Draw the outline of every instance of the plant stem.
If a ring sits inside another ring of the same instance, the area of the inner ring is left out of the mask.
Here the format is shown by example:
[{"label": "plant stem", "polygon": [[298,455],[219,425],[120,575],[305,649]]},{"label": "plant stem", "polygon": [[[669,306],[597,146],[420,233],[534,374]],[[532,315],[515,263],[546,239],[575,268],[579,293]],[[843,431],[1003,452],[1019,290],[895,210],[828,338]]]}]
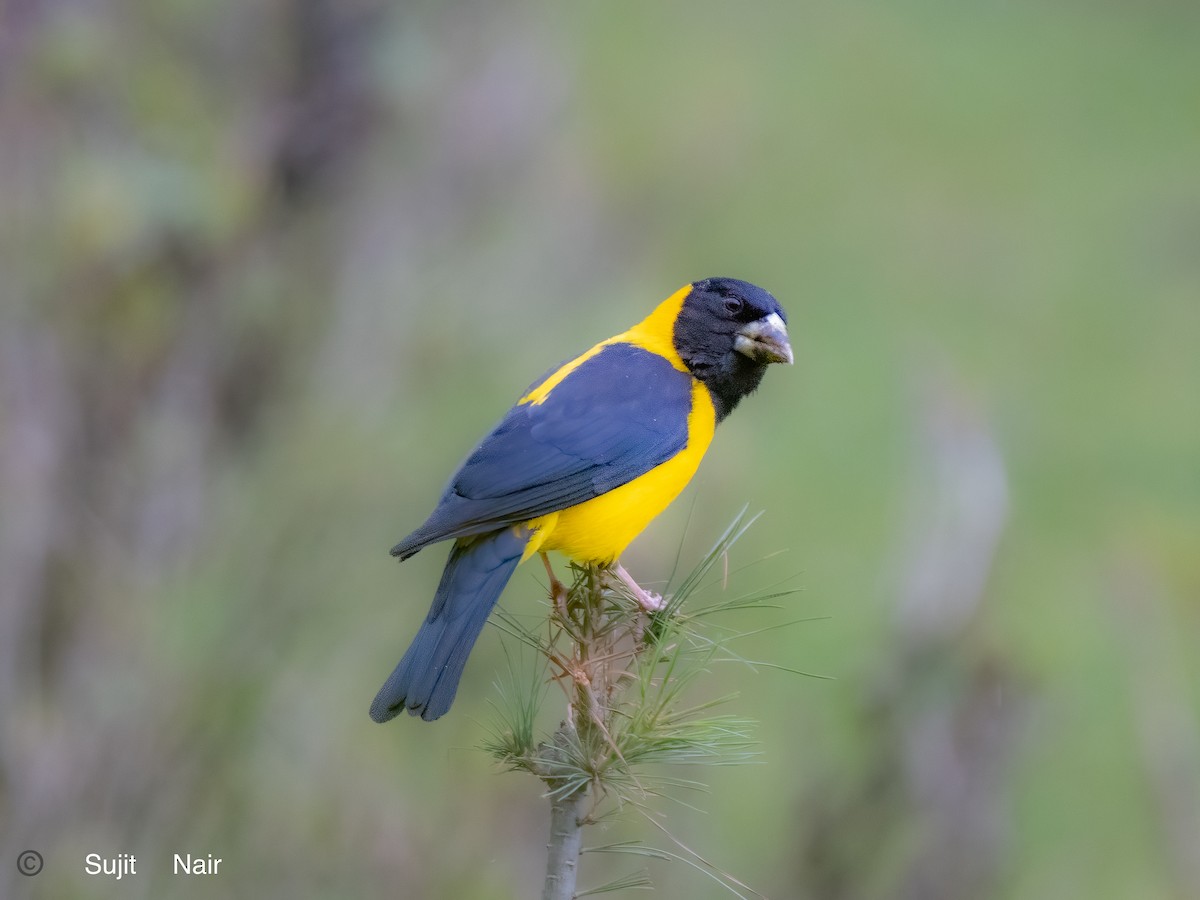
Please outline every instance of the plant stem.
[{"label": "plant stem", "polygon": [[574,900],[582,839],[582,824],[587,812],[588,792],[586,787],[564,796],[557,796],[552,799],[550,835],[546,876],[542,898],[546,900]]},{"label": "plant stem", "polygon": [[[577,581],[578,621],[564,617],[562,624],[569,637],[572,648],[571,662],[577,671],[590,674],[586,680],[576,679],[573,688],[574,700],[568,707],[568,718],[561,723],[551,746],[543,745],[541,749],[544,758],[565,759],[564,748],[576,743],[586,754],[595,742],[596,723],[592,719],[595,702],[590,686],[597,673],[590,670],[592,652],[597,651],[598,631],[604,621],[602,583],[597,570],[589,566],[583,581]],[[587,783],[565,793],[563,783],[551,766],[544,769],[541,776],[551,790],[551,828],[543,900],[574,900],[583,827],[588,815],[589,790]]]},{"label": "plant stem", "polygon": [[[745,719],[709,714],[715,701],[685,707],[680,696],[689,683],[721,657],[727,633],[715,640],[698,628],[713,613],[758,608],[785,592],[754,594],[714,602],[685,617],[678,609],[753,520],[743,510],[697,567],[672,591],[664,608],[647,612],[621,580],[611,581],[602,567],[573,565],[571,586],[561,585],[547,566],[552,585],[548,628],[535,634],[511,616],[504,615],[505,629],[545,657],[532,685],[510,670],[509,685],[502,685],[501,717],[484,747],[509,770],[530,772],[542,781],[552,808],[543,900],[575,900],[584,827],[595,822],[604,801],[641,801],[671,785],[688,783],[660,777],[654,791],[642,787],[638,770],[651,763],[699,764],[741,760],[751,755]],[[547,682],[562,688],[567,709],[556,731],[535,743],[535,716]],[[739,897],[742,884],[684,848],[697,866]],[[651,886],[648,877],[637,874],[619,877],[585,894]],[[657,858],[676,858],[640,845],[615,845],[597,850],[638,853]]]}]

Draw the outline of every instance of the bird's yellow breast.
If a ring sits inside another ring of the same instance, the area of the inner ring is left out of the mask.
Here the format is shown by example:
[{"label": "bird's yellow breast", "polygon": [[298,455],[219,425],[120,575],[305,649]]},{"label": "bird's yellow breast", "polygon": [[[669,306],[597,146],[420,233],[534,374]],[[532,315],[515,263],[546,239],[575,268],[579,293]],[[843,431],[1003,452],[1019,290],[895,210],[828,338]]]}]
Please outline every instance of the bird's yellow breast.
[{"label": "bird's yellow breast", "polygon": [[715,410],[709,392],[698,380],[692,386],[692,403],[688,418],[688,442],[678,454],[628,483],[583,503],[535,519],[527,524],[535,533],[526,548],[524,559],[539,551],[557,550],[577,562],[588,564],[607,564],[617,559],[624,550],[678,495],[692,478],[712,439],[715,426]]}]

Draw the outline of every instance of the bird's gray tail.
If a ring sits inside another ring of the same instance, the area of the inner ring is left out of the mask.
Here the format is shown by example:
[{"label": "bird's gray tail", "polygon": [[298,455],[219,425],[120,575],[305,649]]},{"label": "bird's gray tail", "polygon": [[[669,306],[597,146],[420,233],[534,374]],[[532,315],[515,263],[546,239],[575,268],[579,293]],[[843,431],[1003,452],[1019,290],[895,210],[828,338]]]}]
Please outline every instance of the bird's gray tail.
[{"label": "bird's gray tail", "polygon": [[378,693],[370,708],[371,718],[382,724],[405,710],[430,722],[445,714],[452,704],[468,656],[502,591],[522,557],[531,533],[523,528],[506,528],[490,534],[459,540],[454,544],[426,619],[404,656]]}]

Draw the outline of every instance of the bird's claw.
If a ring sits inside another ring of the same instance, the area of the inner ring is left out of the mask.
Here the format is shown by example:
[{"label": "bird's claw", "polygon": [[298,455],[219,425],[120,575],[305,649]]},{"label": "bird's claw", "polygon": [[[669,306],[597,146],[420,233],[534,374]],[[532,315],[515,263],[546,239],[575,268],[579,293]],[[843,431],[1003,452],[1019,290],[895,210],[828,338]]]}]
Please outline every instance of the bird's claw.
[{"label": "bird's claw", "polygon": [[666,599],[660,594],[643,589],[635,598],[644,611],[648,613],[661,612],[666,606]]},{"label": "bird's claw", "polygon": [[569,590],[555,575],[546,553],[540,553],[541,557],[545,566],[549,579],[549,588],[551,600],[556,611],[561,618],[566,619],[568,615],[567,605],[569,597]]},{"label": "bird's claw", "polygon": [[662,611],[666,606],[665,598],[661,595],[642,588],[619,563],[613,567],[613,571],[624,584],[644,611],[650,613]]},{"label": "bird's claw", "polygon": [[560,617],[565,619],[568,615],[567,604],[569,593],[566,587],[557,580],[551,583],[550,588],[551,598],[555,609]]}]

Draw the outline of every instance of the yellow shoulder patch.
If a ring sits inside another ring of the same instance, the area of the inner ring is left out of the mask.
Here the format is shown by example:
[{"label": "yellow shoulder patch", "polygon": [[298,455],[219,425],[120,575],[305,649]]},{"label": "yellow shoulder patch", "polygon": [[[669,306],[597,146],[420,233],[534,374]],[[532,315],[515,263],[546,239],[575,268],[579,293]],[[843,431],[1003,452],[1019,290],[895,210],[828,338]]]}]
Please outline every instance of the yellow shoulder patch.
[{"label": "yellow shoulder patch", "polygon": [[545,401],[556,386],[587,360],[596,355],[608,344],[615,342],[615,338],[601,342],[579,356],[564,364],[557,370],[519,400],[518,405],[530,404],[539,405]]}]

